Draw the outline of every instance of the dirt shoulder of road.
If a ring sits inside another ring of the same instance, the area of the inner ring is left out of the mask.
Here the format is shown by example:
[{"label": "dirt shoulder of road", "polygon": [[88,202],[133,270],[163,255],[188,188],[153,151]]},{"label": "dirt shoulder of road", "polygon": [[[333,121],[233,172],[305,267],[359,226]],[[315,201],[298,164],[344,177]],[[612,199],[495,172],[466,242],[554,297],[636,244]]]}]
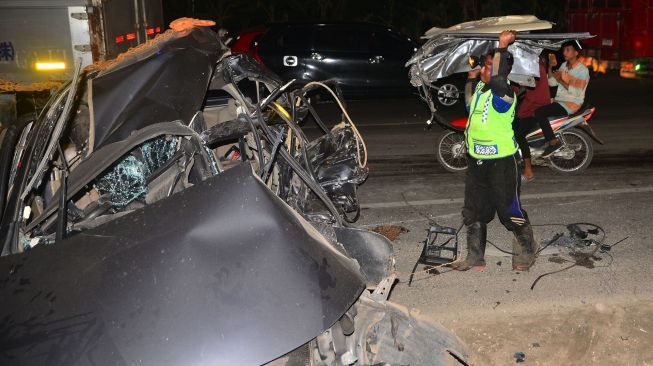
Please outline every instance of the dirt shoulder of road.
[{"label": "dirt shoulder of road", "polygon": [[[403,304],[435,320],[458,335],[469,348],[474,365],[516,365],[515,353],[524,352],[526,365],[653,365],[653,295],[649,265],[653,252],[649,231],[651,199],[650,193],[635,192],[602,196],[598,198],[578,198],[529,200],[528,208],[541,223],[586,221],[600,223],[607,231],[607,243],[612,244],[626,237],[630,238],[609,252],[598,254],[594,263],[559,272],[569,264],[562,259],[572,260],[569,248],[560,247],[540,256],[536,265],[530,272],[515,272],[510,269],[510,257],[490,247],[486,253],[488,266],[484,271],[459,272],[442,270],[439,274],[425,274],[420,266],[410,287],[407,283],[410,272],[420,253],[428,221],[421,216],[431,213],[440,214],[433,218],[443,225],[455,227],[459,224],[459,203],[450,204],[442,203],[420,207],[421,214],[413,207],[376,208],[367,210],[361,221],[371,227],[384,223],[407,227],[393,244],[401,282],[395,285],[389,300]],[[508,250],[513,237],[496,220],[488,226],[488,237],[498,246]],[[557,227],[539,226],[534,229],[541,242],[566,229]],[[461,242],[461,253],[465,253],[464,242]]]},{"label": "dirt shoulder of road", "polygon": [[549,304],[543,303],[504,309],[501,313],[491,310],[474,314],[468,313],[463,318],[443,316],[440,320],[443,325],[454,332],[468,345],[474,365],[505,365],[517,363],[515,355],[518,351],[525,354],[524,365],[653,365],[653,298],[633,300],[632,298],[618,298],[609,300],[579,302],[575,304]]}]

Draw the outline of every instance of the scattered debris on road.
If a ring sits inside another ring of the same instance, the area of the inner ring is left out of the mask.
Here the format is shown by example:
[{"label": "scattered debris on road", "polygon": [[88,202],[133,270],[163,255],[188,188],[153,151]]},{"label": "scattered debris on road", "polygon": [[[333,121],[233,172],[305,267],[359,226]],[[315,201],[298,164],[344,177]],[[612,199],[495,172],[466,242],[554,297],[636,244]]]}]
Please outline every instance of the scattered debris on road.
[{"label": "scattered debris on road", "polygon": [[[551,239],[543,241],[538,254],[548,247],[558,247],[561,249],[569,249],[569,258],[564,258],[558,254],[554,254],[547,260],[554,263],[562,264],[566,262],[571,264],[561,269],[543,274],[536,279],[531,286],[532,291],[536,285],[543,277],[562,272],[577,266],[581,266],[590,269],[596,268],[595,263],[603,259],[599,254],[604,254],[611,260],[606,264],[599,267],[607,267],[611,266],[614,259],[608,252],[612,247],[628,239],[628,236],[611,245],[605,244],[606,233],[604,229],[598,225],[590,223],[573,223],[564,225],[568,233],[556,233]],[[556,226],[556,224],[547,226]]]},{"label": "scattered debris on road", "polygon": [[515,360],[516,358],[516,363],[521,363],[525,362],[526,354],[522,352],[516,352],[514,355]]},{"label": "scattered debris on road", "polygon": [[371,231],[373,231],[384,236],[391,241],[396,241],[402,233],[408,233],[409,231],[408,229],[402,226],[396,225],[381,225],[376,227]]}]

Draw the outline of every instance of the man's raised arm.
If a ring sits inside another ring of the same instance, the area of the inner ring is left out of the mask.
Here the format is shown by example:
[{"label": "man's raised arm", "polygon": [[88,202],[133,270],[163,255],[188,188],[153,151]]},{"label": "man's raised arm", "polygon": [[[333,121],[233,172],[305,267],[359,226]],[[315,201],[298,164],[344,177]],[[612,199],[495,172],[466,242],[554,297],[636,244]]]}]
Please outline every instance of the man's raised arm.
[{"label": "man's raised arm", "polygon": [[516,32],[506,30],[501,33],[499,37],[499,47],[495,51],[492,61],[492,70],[490,86],[493,94],[493,106],[495,110],[502,113],[508,111],[514,101],[514,94],[508,82],[508,76],[512,67],[512,55],[508,52],[507,47],[515,41]]}]

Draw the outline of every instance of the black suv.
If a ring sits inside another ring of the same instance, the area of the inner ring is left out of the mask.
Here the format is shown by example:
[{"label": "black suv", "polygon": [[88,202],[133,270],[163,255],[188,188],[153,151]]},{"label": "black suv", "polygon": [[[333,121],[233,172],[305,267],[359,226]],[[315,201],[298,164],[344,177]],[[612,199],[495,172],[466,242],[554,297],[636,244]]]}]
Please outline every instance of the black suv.
[{"label": "black suv", "polygon": [[337,83],[345,95],[359,97],[372,94],[377,95],[397,95],[411,93],[414,89],[410,86],[407,69],[405,64],[419,46],[409,38],[385,26],[367,23],[286,23],[271,25],[260,37],[256,37],[255,44],[250,48],[255,57],[285,80],[297,79],[300,83],[316,80],[332,80]]}]

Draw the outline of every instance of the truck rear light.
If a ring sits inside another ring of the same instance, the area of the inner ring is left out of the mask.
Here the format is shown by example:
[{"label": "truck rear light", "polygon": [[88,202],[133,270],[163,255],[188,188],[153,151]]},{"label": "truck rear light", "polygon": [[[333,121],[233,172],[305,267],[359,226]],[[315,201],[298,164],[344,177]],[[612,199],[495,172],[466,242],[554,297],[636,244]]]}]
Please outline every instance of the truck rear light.
[{"label": "truck rear light", "polygon": [[36,62],[35,66],[36,70],[42,71],[59,70],[64,70],[65,68],[65,63],[63,62]]},{"label": "truck rear light", "polygon": [[125,41],[125,37],[122,35],[115,37],[115,41],[117,44],[121,43]]},{"label": "truck rear light", "polygon": [[136,33],[130,33],[126,35],[126,39],[129,40],[135,40],[136,38]]},{"label": "truck rear light", "polygon": [[158,26],[154,28],[155,33],[160,33],[161,31],[161,27]]},{"label": "truck rear light", "polygon": [[149,35],[153,35],[155,32],[154,28],[149,28],[146,30],[146,34]]}]

